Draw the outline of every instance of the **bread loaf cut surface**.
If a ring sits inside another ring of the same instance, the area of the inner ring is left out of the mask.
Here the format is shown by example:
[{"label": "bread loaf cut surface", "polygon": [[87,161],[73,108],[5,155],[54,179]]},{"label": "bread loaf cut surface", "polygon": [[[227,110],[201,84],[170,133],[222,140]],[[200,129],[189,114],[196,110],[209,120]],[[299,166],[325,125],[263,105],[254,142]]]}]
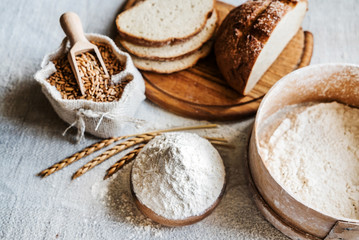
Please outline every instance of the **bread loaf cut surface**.
[{"label": "bread loaf cut surface", "polygon": [[160,46],[162,47],[152,47],[137,45],[121,39],[119,41],[122,47],[130,53],[138,57],[147,59],[158,60],[173,60],[181,58],[185,55],[190,54],[197,50],[208,40],[212,37],[217,25],[217,12],[214,10],[211,17],[207,21],[205,26],[203,30],[193,37],[183,42],[175,44]]},{"label": "bread loaf cut surface", "polygon": [[[307,0],[274,0],[272,1],[250,1],[242,5],[231,11],[219,29],[215,45],[215,53],[218,66],[222,74],[231,87],[232,87],[240,93],[245,95],[249,93],[265,72],[271,65],[300,28],[303,19],[307,9]],[[242,15],[247,11],[247,18]]]},{"label": "bread loaf cut surface", "polygon": [[117,16],[116,23],[120,36],[124,39],[130,42],[142,45],[151,46],[159,46],[171,43],[177,41],[183,41],[199,33],[204,27],[214,8],[214,0],[198,0],[194,1],[190,0],[146,0],[125,11]]},{"label": "bread loaf cut surface", "polygon": [[171,73],[183,70],[191,67],[195,65],[199,59],[204,57],[208,55],[211,49],[213,43],[212,41],[208,41],[198,50],[191,54],[182,58],[177,60],[167,61],[161,61],[151,60],[140,58],[133,56],[132,57],[133,62],[137,68],[147,71],[151,71],[159,73]]}]

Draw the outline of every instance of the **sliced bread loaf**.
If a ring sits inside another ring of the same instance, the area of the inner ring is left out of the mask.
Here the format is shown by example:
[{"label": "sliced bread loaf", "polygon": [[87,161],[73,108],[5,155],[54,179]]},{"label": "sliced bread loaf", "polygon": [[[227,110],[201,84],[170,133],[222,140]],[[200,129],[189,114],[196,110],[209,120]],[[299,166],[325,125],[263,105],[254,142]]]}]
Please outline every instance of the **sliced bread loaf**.
[{"label": "sliced bread loaf", "polygon": [[171,73],[183,70],[190,67],[194,66],[200,58],[202,58],[208,55],[211,49],[213,41],[208,41],[198,50],[191,54],[182,58],[177,60],[167,61],[161,61],[151,60],[140,58],[133,56],[132,57],[133,62],[137,68],[147,71],[151,71],[159,73]]},{"label": "sliced bread loaf", "polygon": [[217,64],[222,74],[231,87],[232,87],[240,93],[245,95],[249,93],[265,72],[272,64],[299,29],[307,9],[307,0],[274,0],[270,1],[249,1],[231,11],[220,27],[215,44],[215,51]]},{"label": "sliced bread loaf", "polygon": [[198,0],[194,1],[190,0],[147,0],[137,4],[133,7],[123,12],[117,16],[116,23],[120,36],[127,41],[138,44],[148,46],[159,46],[185,40],[199,33],[204,27],[214,8],[214,0]]},{"label": "sliced bread loaf", "polygon": [[130,53],[138,57],[147,59],[158,60],[173,60],[183,58],[184,55],[190,54],[199,49],[205,42],[211,38],[216,28],[218,19],[216,10],[214,10],[211,17],[208,20],[203,30],[193,37],[183,42],[175,44],[160,46],[162,47],[151,47],[143,46],[131,43],[127,41],[120,39],[119,41],[123,48]]}]

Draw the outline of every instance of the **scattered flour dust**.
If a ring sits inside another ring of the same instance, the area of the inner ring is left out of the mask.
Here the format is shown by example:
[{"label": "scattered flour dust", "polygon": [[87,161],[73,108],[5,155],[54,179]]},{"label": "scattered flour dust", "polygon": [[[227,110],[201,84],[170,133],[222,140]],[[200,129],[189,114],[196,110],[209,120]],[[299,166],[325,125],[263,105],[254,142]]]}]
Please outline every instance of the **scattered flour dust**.
[{"label": "scattered flour dust", "polygon": [[109,181],[102,181],[97,183],[92,186],[92,194],[94,198],[100,200],[101,203],[106,206],[108,214],[112,219],[121,224],[126,224],[126,228],[134,235],[125,234],[127,239],[139,239],[139,235],[142,238],[151,238],[153,237],[162,238],[161,226],[155,223],[140,213],[135,204],[132,197],[130,187],[130,174],[133,163],[129,163],[122,168],[120,173],[116,175]]},{"label": "scattered flour dust", "polygon": [[133,189],[140,202],[159,215],[168,219],[177,220],[200,215],[213,205],[219,196],[223,188],[225,179],[225,169],[221,158],[217,150],[213,147],[209,141],[192,133],[167,133],[156,137],[148,143],[138,155],[132,169],[132,177]]},{"label": "scattered flour dust", "polygon": [[[359,110],[336,102],[329,103],[319,103],[308,106],[298,105],[291,106],[290,109],[281,110],[269,119],[273,124],[273,129],[268,131],[268,135],[263,137],[260,143],[260,150],[266,165],[274,178],[290,193],[307,206],[334,217],[359,219]],[[277,119],[277,128],[273,119]]]}]

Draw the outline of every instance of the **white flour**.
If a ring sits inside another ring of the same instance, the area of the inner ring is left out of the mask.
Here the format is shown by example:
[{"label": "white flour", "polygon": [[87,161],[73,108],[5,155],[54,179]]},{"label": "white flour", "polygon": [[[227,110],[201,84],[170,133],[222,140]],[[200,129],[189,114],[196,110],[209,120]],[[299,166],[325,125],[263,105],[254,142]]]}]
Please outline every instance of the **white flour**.
[{"label": "white flour", "polygon": [[216,149],[206,140],[195,134],[189,133],[168,133],[157,137],[148,143],[138,155],[132,169],[132,177],[133,189],[140,202],[159,215],[169,219],[177,220],[199,215],[205,212],[218,198],[222,190],[225,179],[225,172],[222,160]]},{"label": "white flour", "polygon": [[[315,104],[305,107],[298,105],[293,108],[290,114],[285,114],[285,118],[268,138],[264,137],[260,143],[261,151],[265,163],[272,175],[284,188],[301,202],[310,207],[331,216],[344,218],[359,219],[359,109],[352,108],[335,102]],[[272,117],[283,116],[281,110]]]}]

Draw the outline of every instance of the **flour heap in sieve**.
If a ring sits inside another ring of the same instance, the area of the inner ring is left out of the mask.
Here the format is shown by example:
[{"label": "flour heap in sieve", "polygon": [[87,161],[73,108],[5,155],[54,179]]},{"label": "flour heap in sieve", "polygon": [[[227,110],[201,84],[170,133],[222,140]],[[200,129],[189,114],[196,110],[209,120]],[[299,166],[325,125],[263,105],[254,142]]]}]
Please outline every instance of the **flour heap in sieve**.
[{"label": "flour heap in sieve", "polygon": [[[343,218],[359,219],[359,110],[336,102],[330,103],[320,103],[310,106],[296,105],[291,108],[291,113],[287,113],[271,136],[263,137],[260,143],[260,150],[265,164],[276,181],[288,192],[304,204],[318,211],[334,217]],[[280,110],[272,117],[283,116]]]},{"label": "flour heap in sieve", "polygon": [[225,180],[225,169],[221,158],[218,152],[207,140],[202,138],[195,134],[189,133],[168,133],[156,137],[148,143],[138,155],[133,166],[132,173],[132,178],[133,190],[140,202],[162,217],[173,220],[181,220],[193,216],[197,216],[202,214],[213,205],[221,193]]}]

